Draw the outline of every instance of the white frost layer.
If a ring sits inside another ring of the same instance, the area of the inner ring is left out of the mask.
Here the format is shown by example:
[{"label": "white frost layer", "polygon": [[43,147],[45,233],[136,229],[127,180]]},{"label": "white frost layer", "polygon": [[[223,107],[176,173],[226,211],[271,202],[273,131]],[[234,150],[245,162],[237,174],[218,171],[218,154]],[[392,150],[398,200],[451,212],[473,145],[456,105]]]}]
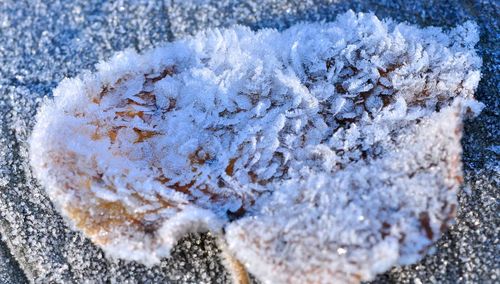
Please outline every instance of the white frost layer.
[{"label": "white frost layer", "polygon": [[473,49],[478,40],[477,26],[469,22],[448,32],[435,28],[420,29],[414,26],[379,20],[373,15],[348,12],[331,23],[300,24],[282,32],[268,29],[256,32],[240,26],[222,30],[210,30],[141,54],[128,50],[97,66],[97,72],[62,81],[54,93],[55,98],[42,105],[31,139],[31,162],[35,173],[55,203],[74,225],[113,256],[152,264],[169,255],[170,249],[184,233],[202,230],[220,231],[226,225],[226,241],[233,251],[259,279],[269,282],[354,282],[369,279],[394,265],[414,262],[421,257],[452,220],[456,205],[455,194],[461,179],[460,147],[461,117],[464,112],[480,112],[481,105],[472,98],[480,77],[481,61]]},{"label": "white frost layer", "polygon": [[285,181],[267,204],[253,217],[246,218],[228,225],[226,238],[230,248],[249,270],[271,283],[327,283],[334,279],[338,282],[354,282],[371,279],[377,274],[385,271],[397,264],[407,264],[416,262],[434,241],[438,239],[444,227],[453,217],[456,204],[456,192],[460,177],[459,157],[461,150],[459,139],[460,120],[456,108],[449,108],[424,119],[417,125],[407,126],[380,158],[368,162],[360,161],[350,164],[346,168],[331,174],[311,172],[308,177],[299,182]]}]

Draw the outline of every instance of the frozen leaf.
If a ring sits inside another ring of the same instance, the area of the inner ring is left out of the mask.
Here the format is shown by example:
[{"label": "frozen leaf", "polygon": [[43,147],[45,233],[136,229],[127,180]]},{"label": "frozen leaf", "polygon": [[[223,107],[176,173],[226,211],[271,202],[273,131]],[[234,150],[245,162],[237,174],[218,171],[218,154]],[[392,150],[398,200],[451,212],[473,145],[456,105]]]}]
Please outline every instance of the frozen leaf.
[{"label": "frozen leaf", "polygon": [[[207,230],[214,232],[247,269],[260,279],[270,282],[356,282],[367,280],[397,264],[411,263],[419,259],[452,221],[456,210],[456,190],[461,182],[460,143],[462,114],[467,111],[480,112],[481,106],[472,97],[478,82],[481,61],[472,48],[477,32],[473,24],[467,23],[448,34],[438,29],[423,29],[390,21],[381,21],[371,14],[347,12],[330,23],[299,24],[281,32],[271,29],[255,32],[241,26],[220,30],[209,30],[141,54],[128,50],[97,66],[97,73],[64,80],[54,92],[56,99],[46,101],[40,110],[30,142],[31,162],[36,175],[60,210],[80,230],[112,256],[152,264],[169,255],[172,246],[186,233]],[[460,30],[467,30],[467,36],[457,36]]]}]

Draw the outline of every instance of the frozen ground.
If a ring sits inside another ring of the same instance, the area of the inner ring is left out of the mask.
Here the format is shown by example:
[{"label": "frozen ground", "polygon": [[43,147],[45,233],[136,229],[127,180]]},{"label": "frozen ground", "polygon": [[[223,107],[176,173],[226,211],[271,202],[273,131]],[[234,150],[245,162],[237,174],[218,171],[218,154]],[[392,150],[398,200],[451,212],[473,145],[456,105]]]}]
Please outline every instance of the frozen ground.
[{"label": "frozen ground", "polygon": [[107,58],[114,52],[131,46],[141,50],[204,28],[242,23],[254,28],[267,27],[283,28],[302,20],[331,20],[337,14],[350,8],[356,11],[373,11],[380,17],[392,17],[398,20],[417,24],[450,27],[469,19],[475,20],[481,27],[480,53],[484,61],[483,78],[475,96],[487,106],[478,118],[466,122],[464,144],[465,186],[459,197],[461,205],[457,223],[437,245],[436,254],[429,256],[416,265],[394,269],[376,280],[381,283],[392,282],[414,283],[417,278],[423,283],[494,283],[500,278],[499,164],[500,144],[498,53],[500,7],[496,1],[232,1],[165,1],[152,4],[147,1],[116,1],[110,4],[99,1],[6,1],[0,3],[0,230],[4,243],[0,243],[0,283],[41,282],[80,282],[85,279],[94,282],[116,281],[123,282],[158,282],[166,280],[177,283],[227,283],[229,279],[221,266],[218,251],[212,238],[206,235],[193,235],[186,238],[176,247],[173,257],[150,269],[134,263],[126,264],[105,259],[102,252],[80,235],[71,231],[54,211],[44,192],[33,179],[26,160],[27,154],[26,140],[33,123],[32,118],[40,97],[50,95],[53,87],[65,76],[73,76],[85,69],[91,69],[98,60]]}]

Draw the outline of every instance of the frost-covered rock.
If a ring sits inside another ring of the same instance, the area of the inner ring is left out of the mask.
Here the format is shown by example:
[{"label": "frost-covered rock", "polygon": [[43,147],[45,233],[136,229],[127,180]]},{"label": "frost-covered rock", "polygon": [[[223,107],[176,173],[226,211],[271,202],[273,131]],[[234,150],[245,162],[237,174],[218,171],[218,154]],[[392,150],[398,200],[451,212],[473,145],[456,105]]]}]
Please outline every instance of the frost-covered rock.
[{"label": "frost-covered rock", "polygon": [[461,182],[460,143],[462,115],[480,112],[481,105],[472,98],[479,79],[481,62],[473,48],[479,39],[475,25],[469,22],[447,33],[438,28],[422,28],[379,20],[374,15],[348,12],[331,23],[300,24],[281,32],[269,29],[256,32],[242,26],[221,30],[210,30],[141,54],[131,51],[120,52],[108,62],[99,64],[96,74],[86,73],[77,78],[64,80],[54,92],[55,98],[42,105],[31,139],[31,162],[36,175],[65,217],[112,256],[152,264],[167,256],[179,238],[189,232],[209,230],[219,235],[229,250],[258,278],[271,283],[306,282],[356,282],[370,279],[394,265],[416,262],[453,220],[456,208],[456,190]]}]

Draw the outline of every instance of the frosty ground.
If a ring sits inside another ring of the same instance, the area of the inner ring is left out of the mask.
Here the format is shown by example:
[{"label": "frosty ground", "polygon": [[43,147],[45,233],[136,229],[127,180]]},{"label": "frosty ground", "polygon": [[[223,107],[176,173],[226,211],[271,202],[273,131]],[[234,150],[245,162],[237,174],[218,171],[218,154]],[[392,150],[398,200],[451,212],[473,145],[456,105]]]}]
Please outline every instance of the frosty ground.
[{"label": "frosty ground", "polygon": [[458,222],[437,245],[437,252],[416,265],[394,269],[376,281],[409,282],[416,278],[424,282],[496,282],[500,276],[499,266],[498,175],[499,108],[498,91],[498,5],[493,1],[337,1],[286,1],[278,3],[274,1],[195,1],[199,6],[180,1],[168,1],[153,3],[145,1],[105,3],[98,1],[56,1],[46,4],[41,1],[3,1],[0,7],[1,43],[0,110],[2,119],[0,147],[0,233],[4,241],[0,248],[0,282],[17,283],[28,280],[39,282],[54,282],[91,280],[100,281],[133,281],[155,282],[167,280],[185,283],[200,282],[227,282],[213,239],[206,235],[193,235],[185,239],[176,247],[172,258],[151,269],[138,265],[106,260],[101,251],[80,235],[67,228],[64,221],[54,211],[43,190],[33,180],[27,164],[26,140],[32,126],[35,107],[40,97],[51,94],[51,90],[63,77],[76,75],[84,69],[91,69],[98,60],[106,59],[115,51],[130,47],[142,50],[205,28],[240,23],[256,28],[267,27],[284,28],[302,20],[331,20],[337,14],[350,8],[356,11],[372,11],[381,18],[389,16],[398,20],[417,24],[450,27],[472,18],[481,26],[481,38],[478,49],[483,59],[482,80],[475,97],[487,105],[481,116],[465,124],[464,151],[465,185],[461,195]]}]

